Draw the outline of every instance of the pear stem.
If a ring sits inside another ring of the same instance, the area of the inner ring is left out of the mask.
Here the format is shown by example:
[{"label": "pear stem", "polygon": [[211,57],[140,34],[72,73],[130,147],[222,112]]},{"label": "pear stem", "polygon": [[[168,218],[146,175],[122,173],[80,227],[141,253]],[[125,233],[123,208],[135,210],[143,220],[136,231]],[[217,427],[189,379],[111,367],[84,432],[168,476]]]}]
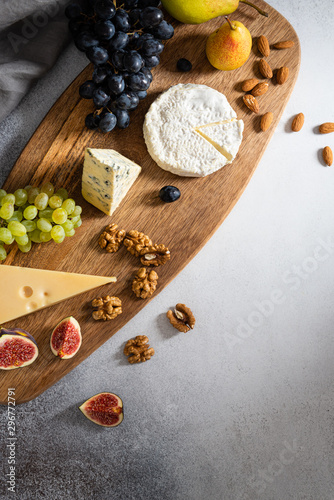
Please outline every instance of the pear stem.
[{"label": "pear stem", "polygon": [[257,10],[260,14],[266,17],[268,17],[268,13],[264,11],[252,3],[247,0],[240,0],[240,2],[244,3],[252,7]]},{"label": "pear stem", "polygon": [[226,16],[224,16],[227,21],[229,24],[231,29],[234,30],[236,29],[236,26],[232,24],[228,17]]}]

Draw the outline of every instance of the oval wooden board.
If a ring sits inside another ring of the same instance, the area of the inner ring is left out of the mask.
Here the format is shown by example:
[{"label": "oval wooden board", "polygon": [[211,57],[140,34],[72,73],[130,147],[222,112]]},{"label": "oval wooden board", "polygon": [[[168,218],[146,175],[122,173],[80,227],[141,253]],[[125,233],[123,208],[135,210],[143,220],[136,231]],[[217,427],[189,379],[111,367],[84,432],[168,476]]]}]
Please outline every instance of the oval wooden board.
[{"label": "oval wooden board", "polygon": [[[276,84],[275,78],[270,82],[267,94],[259,98],[260,108],[260,115],[254,115],[243,105],[240,83],[244,80],[255,76],[261,78],[257,68],[260,57],[255,42],[250,58],[244,66],[232,72],[221,72],[210,66],[205,55],[206,37],[222,24],[223,17],[198,26],[182,25],[175,22],[175,37],[167,43],[158,68],[154,70],[154,79],[148,96],[132,114],[130,127],[125,130],[118,130],[106,135],[88,130],[83,126],[84,117],[92,110],[92,102],[78,98],[78,86],[90,77],[92,69],[89,65],[65,91],[44,119],[18,159],[4,186],[10,192],[27,184],[38,185],[50,180],[58,188],[64,186],[83,208],[83,224],[73,238],[67,238],[60,246],[53,243],[35,245],[29,254],[23,254],[14,248],[9,254],[5,264],[99,275],[116,275],[118,281],[6,324],[7,327],[21,327],[34,334],[41,352],[36,362],[25,368],[1,373],[0,403],[7,403],[7,387],[16,388],[16,402],[21,403],[33,399],[75,367],[127,323],[149,301],[136,298],[131,291],[131,281],[139,265],[138,260],[122,248],[115,254],[107,254],[100,249],[97,243],[98,236],[108,223],[114,222],[126,230],[137,229],[149,235],[153,241],[167,245],[171,251],[171,261],[157,270],[159,277],[156,295],[178,274],[203,246],[221,224],[241,195],[252,175],[279,121],[296,81],[300,63],[300,45],[294,29],[281,15],[262,0],[257,0],[258,5],[269,12],[269,18],[264,18],[243,3],[231,18],[242,21],[249,29],[254,39],[264,33],[271,43],[289,39],[296,43],[290,50],[272,50],[268,60],[273,70],[285,65],[291,70],[287,83],[281,86]],[[142,132],[143,119],[148,107],[157,96],[172,85],[189,82],[208,85],[224,93],[240,118],[245,122],[244,138],[236,160],[232,164],[205,178],[188,178],[176,176],[160,169],[147,153]],[[84,201],[80,194],[83,154],[86,147],[114,149],[142,166],[142,173],[111,219]],[[83,327],[83,345],[74,359],[64,361],[54,357],[49,346],[50,332],[63,317],[74,315]],[[95,322],[91,317],[91,300],[98,296],[107,294],[116,295],[123,300],[123,314],[109,322]],[[179,186],[182,195],[179,201],[171,204],[163,204],[157,196],[159,189],[168,184]],[[259,124],[261,113],[272,111],[274,115],[273,126],[265,133],[261,132]],[[181,56],[193,62],[193,70],[189,73],[176,72],[176,62]]]}]

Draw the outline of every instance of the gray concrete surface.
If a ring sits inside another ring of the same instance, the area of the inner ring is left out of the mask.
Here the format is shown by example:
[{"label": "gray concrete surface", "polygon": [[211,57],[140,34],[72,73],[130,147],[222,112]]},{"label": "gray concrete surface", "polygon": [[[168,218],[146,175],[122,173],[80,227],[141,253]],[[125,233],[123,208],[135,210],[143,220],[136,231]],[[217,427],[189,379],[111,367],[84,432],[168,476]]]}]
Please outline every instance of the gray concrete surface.
[{"label": "gray concrete surface", "polygon": [[[35,400],[16,408],[16,494],[6,490],[9,450],[6,446],[7,430],[7,410],[2,407],[2,483],[1,498],[72,500],[334,500],[333,471],[333,356],[334,352],[333,329],[334,258],[333,253],[334,169],[322,166],[318,153],[326,144],[334,148],[333,137],[314,134],[314,126],[334,119],[332,91],[334,75],[333,50],[334,9],[332,1],[272,0],[272,4],[293,24],[301,40],[302,60],[300,75],[281,122],[252,180],[234,210],[201,252],[172,283],[116,335],[67,376]],[[25,144],[48,109],[85,64],[85,59],[70,47],[52,71],[36,85],[15,111],[0,126],[0,146],[1,184]],[[87,397],[106,389],[123,397],[126,418],[119,427],[111,430],[97,427],[86,419],[77,408]],[[137,334],[147,334],[157,353],[149,362],[136,366],[128,365],[122,354],[124,342]],[[179,334],[166,323],[165,312],[178,301],[188,303],[197,317],[196,329],[189,335]],[[288,133],[291,117],[301,110],[306,115],[305,126],[299,134]]]}]

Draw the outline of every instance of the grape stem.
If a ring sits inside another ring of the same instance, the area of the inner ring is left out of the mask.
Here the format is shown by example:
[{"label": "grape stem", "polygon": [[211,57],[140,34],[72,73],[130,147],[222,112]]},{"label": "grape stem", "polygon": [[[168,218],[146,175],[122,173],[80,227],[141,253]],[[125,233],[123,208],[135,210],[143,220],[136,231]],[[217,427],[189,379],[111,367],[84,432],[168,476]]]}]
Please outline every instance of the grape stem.
[{"label": "grape stem", "polygon": [[267,12],[264,11],[249,1],[247,0],[240,0],[240,2],[244,3],[252,7],[257,10],[260,14],[266,17],[268,17],[269,16]]}]

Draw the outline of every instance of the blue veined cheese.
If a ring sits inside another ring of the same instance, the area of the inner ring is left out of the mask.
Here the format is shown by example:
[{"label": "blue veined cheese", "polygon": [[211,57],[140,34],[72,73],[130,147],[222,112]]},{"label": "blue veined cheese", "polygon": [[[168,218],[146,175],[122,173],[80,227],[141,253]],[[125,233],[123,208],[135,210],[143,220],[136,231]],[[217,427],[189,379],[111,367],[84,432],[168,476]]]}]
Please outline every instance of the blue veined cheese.
[{"label": "blue veined cheese", "polygon": [[[189,84],[179,84],[172,87],[158,97],[152,104],[145,118],[143,130],[148,152],[160,167],[173,173],[182,176],[202,177],[212,173],[233,161],[238,151],[242,139],[243,121],[238,119],[236,114],[223,94],[205,85]],[[203,130],[205,126],[212,127],[209,132],[213,134],[214,138],[210,138]]]},{"label": "blue veined cheese", "polygon": [[127,158],[115,151],[110,149],[95,149],[87,148],[85,152],[82,180],[82,194],[86,201],[87,201],[106,214],[111,215],[118,206],[133,184],[141,171],[141,167]]}]

